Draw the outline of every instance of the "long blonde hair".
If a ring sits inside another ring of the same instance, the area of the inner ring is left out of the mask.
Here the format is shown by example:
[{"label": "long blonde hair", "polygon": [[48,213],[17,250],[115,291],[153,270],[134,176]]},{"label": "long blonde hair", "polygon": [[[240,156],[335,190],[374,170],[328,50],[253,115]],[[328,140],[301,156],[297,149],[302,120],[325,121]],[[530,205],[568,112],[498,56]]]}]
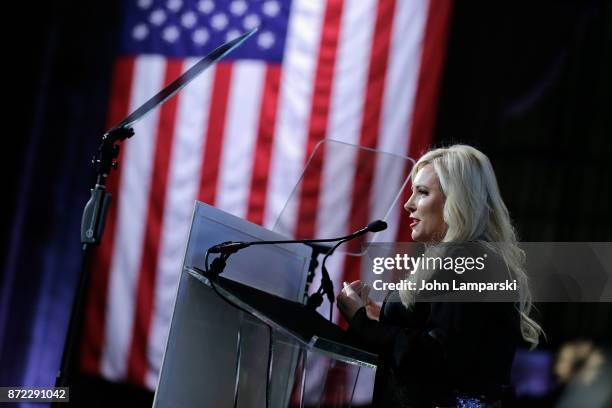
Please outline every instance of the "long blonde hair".
[{"label": "long blonde hair", "polygon": [[[439,148],[429,151],[420,158],[412,170],[412,180],[425,165],[432,164],[437,175],[445,200],[443,211],[443,218],[448,228],[441,242],[462,242],[484,240],[488,246],[502,257],[509,271],[517,281],[519,289],[519,300],[516,305],[520,316],[520,327],[522,336],[533,348],[537,346],[542,329],[540,325],[529,316],[532,308],[531,294],[528,284],[528,278],[525,272],[525,252],[518,246],[516,234],[511,222],[508,210],[502,199],[493,168],[487,156],[472,146],[457,144],[444,148]],[[416,298],[412,290],[400,291],[400,297],[405,307],[414,304]]]}]

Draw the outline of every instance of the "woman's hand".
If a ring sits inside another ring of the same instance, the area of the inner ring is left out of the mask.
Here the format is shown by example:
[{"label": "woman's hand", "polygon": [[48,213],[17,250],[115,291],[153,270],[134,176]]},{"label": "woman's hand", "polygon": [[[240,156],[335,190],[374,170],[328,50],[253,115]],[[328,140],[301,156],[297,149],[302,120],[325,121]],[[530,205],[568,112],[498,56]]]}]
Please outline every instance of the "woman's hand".
[{"label": "woman's hand", "polygon": [[369,319],[378,321],[380,314],[381,310],[381,306],[372,301],[369,297],[370,291],[372,287],[366,284],[362,284],[360,296],[363,301],[365,305],[367,315]]},{"label": "woman's hand", "polygon": [[349,286],[347,283],[343,289],[337,297],[337,304],[340,311],[347,321],[350,321],[359,308],[365,306],[368,318],[378,321],[380,315],[381,307],[369,298],[369,293],[371,289],[369,285],[361,283],[360,279],[351,283]]},{"label": "woman's hand", "polygon": [[381,306],[377,304],[370,299],[368,298],[365,306],[367,315],[371,320],[374,320],[379,321],[379,319],[381,311]]},{"label": "woman's hand", "polygon": [[345,283],[343,288],[336,298],[337,305],[343,317],[348,321],[350,321],[357,311],[364,306],[364,302],[360,296],[363,286],[360,279],[349,284]]}]

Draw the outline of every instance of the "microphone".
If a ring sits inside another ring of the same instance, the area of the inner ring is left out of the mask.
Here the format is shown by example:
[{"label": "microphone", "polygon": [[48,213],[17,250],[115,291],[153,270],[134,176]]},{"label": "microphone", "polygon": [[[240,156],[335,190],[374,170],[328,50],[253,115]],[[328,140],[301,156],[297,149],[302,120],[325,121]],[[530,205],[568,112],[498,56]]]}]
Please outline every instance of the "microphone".
[{"label": "microphone", "polygon": [[318,291],[310,296],[306,306],[312,310],[316,310],[323,302],[323,295],[326,294],[330,304],[330,322],[332,319],[332,315],[334,299],[334,293],[333,284],[331,280],[325,264],[328,257],[343,243],[351,240],[370,232],[378,232],[387,229],[387,223],[382,220],[375,220],[363,228],[345,236],[333,238],[319,239],[287,240],[252,241],[246,242],[227,241],[213,246],[207,250],[206,259],[207,264],[208,255],[212,253],[217,253],[222,255],[215,259],[211,268],[213,275],[219,275],[223,270],[225,266],[225,262],[230,255],[246,247],[258,245],[289,244],[303,243],[312,245],[316,243],[335,242],[336,244],[327,250],[322,265],[322,271],[321,284]]},{"label": "microphone", "polygon": [[368,232],[378,232],[387,229],[387,223],[382,220],[375,220],[363,228],[348,235],[334,238],[316,239],[288,240],[249,241],[245,242],[237,241],[228,241],[215,245],[208,250],[209,253],[231,254],[250,246],[261,245],[284,244],[305,243],[303,244],[314,243],[333,242],[350,240],[367,233]]},{"label": "microphone", "polygon": [[376,220],[367,225],[366,227],[367,231],[365,232],[379,232],[385,230],[388,226],[386,222],[382,220]]}]

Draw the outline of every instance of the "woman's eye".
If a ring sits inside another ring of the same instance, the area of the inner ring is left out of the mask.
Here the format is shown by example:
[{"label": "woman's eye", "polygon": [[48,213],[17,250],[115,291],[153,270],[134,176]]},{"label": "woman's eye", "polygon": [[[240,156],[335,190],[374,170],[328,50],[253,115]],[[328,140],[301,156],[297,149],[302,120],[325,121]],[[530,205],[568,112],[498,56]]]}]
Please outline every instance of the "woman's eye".
[{"label": "woman's eye", "polygon": [[422,195],[427,195],[428,193],[427,191],[423,190],[418,190],[418,192]]}]

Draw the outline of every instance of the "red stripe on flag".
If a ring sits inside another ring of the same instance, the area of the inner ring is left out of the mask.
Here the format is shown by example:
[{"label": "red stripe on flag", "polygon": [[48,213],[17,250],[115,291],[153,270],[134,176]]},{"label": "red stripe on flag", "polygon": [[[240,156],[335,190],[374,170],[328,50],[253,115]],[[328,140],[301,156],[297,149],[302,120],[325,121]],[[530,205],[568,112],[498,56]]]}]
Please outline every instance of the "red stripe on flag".
[{"label": "red stripe on flag", "polygon": [[281,73],[281,67],[277,65],[269,65],[266,69],[266,73],[263,91],[257,138],[254,155],[254,160],[247,214],[247,219],[251,222],[262,225],[264,217],[264,211],[266,204],[268,174],[270,167],[275,126]]},{"label": "red stripe on flag", "polygon": [[[117,193],[120,189],[120,177],[121,171],[112,171],[107,179],[107,191],[113,195],[113,201],[110,207],[103,236],[100,245],[95,251],[91,265],[87,304],[84,318],[80,352],[80,365],[83,372],[97,375],[100,371],[100,363],[103,350],[106,313],[107,293],[110,267],[115,239],[115,231],[118,207],[118,198]],[[116,124],[129,114],[129,102],[131,98],[132,82],[135,62],[133,57],[123,57],[116,60],[113,68],[112,85],[107,124],[109,128]],[[117,161],[122,162],[123,154],[123,148]]]},{"label": "red stripe on flag", "polygon": [[[408,156],[414,158],[420,157],[430,145],[433,138],[433,131],[435,122],[444,61],[451,14],[453,4],[452,0],[431,0],[426,24],[424,42],[421,60],[418,84],[409,143]],[[409,213],[401,210],[400,222],[397,237],[397,242],[406,242],[411,241],[411,231],[409,227]],[[404,191],[402,196],[403,203],[407,201],[410,195],[410,185]]]},{"label": "red stripe on flag", "polygon": [[[326,136],[331,99],[331,94],[342,13],[344,3],[343,0],[329,0],[327,4],[323,23],[311,106],[307,144],[305,150],[305,158],[308,159],[316,146]],[[301,187],[297,220],[297,224],[294,236],[298,238],[313,238],[319,198],[322,167],[323,149],[309,164],[308,171],[304,176]]]},{"label": "red stripe on flag", "polygon": [[[174,134],[178,95],[161,106],[154,157],[154,162],[148,204],[148,208],[143,250],[138,279],[135,314],[131,345],[128,358],[128,366],[127,377],[129,381],[138,385],[144,385],[144,378],[149,366],[149,362],[147,357],[149,330],[153,311],[153,303],[162,226],[168,177]],[[164,87],[178,77],[182,72],[182,60],[168,60],[164,80]]]},{"label": "red stripe on flag", "polygon": [[[371,148],[376,148],[379,134],[382,105],[389,55],[395,4],[395,0],[382,0],[378,2],[375,26],[370,58],[365,101],[360,138],[360,145]],[[369,220],[371,193],[375,162],[371,160],[373,156],[368,152],[360,151],[357,158],[356,174],[353,188],[349,224],[349,231],[357,230],[368,224]],[[347,256],[344,263],[343,280],[351,282],[359,278],[361,257]],[[352,252],[360,252],[361,239],[349,241],[347,248]],[[346,328],[346,323],[343,318],[339,324]]]},{"label": "red stripe on flag", "polygon": [[208,119],[208,125],[205,137],[205,149],[202,167],[198,199],[211,205],[215,204],[220,162],[224,135],[227,108],[228,104],[233,64],[228,62],[221,62],[216,65],[215,76],[213,82],[213,87],[210,104],[210,109]]}]

